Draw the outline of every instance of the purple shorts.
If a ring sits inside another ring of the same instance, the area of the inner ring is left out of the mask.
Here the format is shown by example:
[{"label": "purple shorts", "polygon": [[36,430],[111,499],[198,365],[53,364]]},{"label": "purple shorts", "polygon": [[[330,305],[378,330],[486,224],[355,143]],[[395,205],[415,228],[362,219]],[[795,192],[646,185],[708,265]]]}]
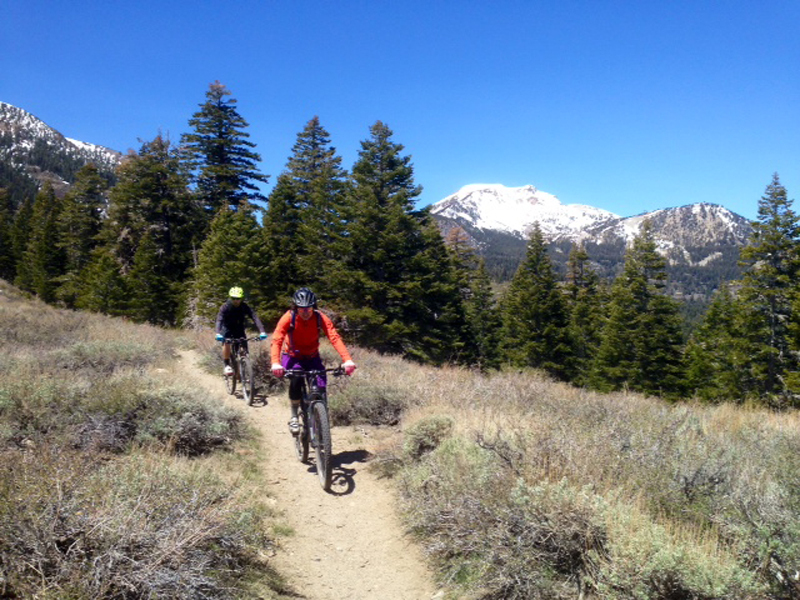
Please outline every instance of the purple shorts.
[{"label": "purple shorts", "polygon": [[[281,365],[287,370],[298,368],[306,370],[324,370],[325,367],[319,355],[312,357],[305,358],[293,357],[287,354],[283,354],[281,358]],[[298,379],[293,379],[290,384],[289,391],[289,398],[292,400],[300,400],[302,397],[302,381]],[[326,387],[326,374],[317,375],[317,384],[323,391]]]}]

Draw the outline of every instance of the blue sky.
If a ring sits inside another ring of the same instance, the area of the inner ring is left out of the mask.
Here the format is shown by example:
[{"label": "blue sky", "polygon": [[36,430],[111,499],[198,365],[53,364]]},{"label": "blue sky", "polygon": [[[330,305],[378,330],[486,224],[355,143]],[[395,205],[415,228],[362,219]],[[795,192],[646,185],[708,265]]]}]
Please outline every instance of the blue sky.
[{"label": "blue sky", "polygon": [[800,200],[800,0],[725,1],[642,0],[476,1],[292,0],[86,2],[82,0],[4,0],[0,17],[0,99],[30,112],[68,137],[126,151],[162,132],[177,142],[213,80],[230,88],[262,160],[261,171],[271,175],[269,189],[284,168],[298,133],[317,114],[348,169],[376,119],[387,123],[414,162],[416,182],[424,187],[420,207],[433,203],[471,183],[531,184],[569,204],[587,204],[628,216],[655,209],[703,201],[720,204],[748,218],[755,218],[759,199],[776,171],[793,199]]}]

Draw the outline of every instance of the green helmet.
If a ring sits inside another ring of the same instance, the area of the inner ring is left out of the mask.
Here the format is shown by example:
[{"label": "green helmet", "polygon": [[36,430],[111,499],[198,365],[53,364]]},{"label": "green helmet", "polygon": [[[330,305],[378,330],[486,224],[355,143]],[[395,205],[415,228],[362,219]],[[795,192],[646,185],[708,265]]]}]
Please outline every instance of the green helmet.
[{"label": "green helmet", "polygon": [[239,299],[243,298],[244,293],[242,288],[236,286],[229,289],[229,296],[230,298]]}]

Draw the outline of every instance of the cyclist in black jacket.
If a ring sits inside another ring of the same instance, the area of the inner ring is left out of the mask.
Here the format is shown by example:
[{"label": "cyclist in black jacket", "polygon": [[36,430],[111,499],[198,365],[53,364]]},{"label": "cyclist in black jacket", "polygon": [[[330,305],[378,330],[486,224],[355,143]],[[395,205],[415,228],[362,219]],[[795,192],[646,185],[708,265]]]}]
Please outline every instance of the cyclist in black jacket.
[{"label": "cyclist in black jacket", "polygon": [[[249,316],[260,332],[259,338],[263,340],[268,338],[263,325],[255,312],[243,299],[243,288],[234,286],[229,291],[229,299],[221,306],[217,316],[215,328],[217,341],[222,342],[226,339],[237,338],[245,338],[245,319]],[[230,364],[231,343],[223,343],[224,375],[229,375],[234,372]]]}]

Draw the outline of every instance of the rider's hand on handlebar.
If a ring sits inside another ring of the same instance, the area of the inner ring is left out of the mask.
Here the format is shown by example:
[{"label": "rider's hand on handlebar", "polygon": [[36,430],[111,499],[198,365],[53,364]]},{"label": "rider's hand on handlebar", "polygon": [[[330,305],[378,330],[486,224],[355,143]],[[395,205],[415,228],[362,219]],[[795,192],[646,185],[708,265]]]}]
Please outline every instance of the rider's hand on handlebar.
[{"label": "rider's hand on handlebar", "polygon": [[280,378],[284,376],[285,371],[283,366],[279,363],[273,363],[271,367],[272,373],[275,377]]},{"label": "rider's hand on handlebar", "polygon": [[342,366],[345,370],[345,374],[349,376],[352,375],[356,368],[356,364],[351,360],[348,360],[342,364]]},{"label": "rider's hand on handlebar", "polygon": [[215,340],[218,342],[222,342],[223,340],[223,335],[219,333],[218,332],[215,336]]}]

